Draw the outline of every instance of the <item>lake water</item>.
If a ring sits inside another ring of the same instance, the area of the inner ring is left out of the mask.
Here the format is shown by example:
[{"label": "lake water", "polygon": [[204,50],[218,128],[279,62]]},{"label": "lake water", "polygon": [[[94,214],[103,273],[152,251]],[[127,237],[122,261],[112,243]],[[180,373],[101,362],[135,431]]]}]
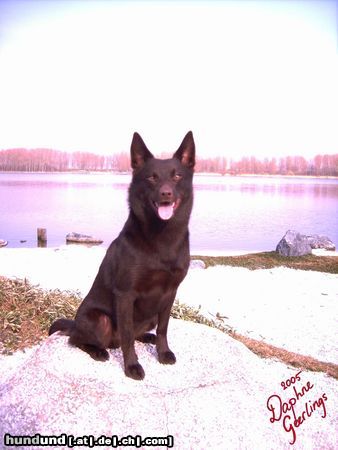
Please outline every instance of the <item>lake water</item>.
[{"label": "lake water", "polygon": [[[338,244],[338,179],[319,179],[264,177],[230,177],[195,175],[194,182],[195,195],[193,212],[190,224],[191,250],[194,253],[241,251],[265,251],[274,250],[278,242],[288,229],[294,229],[305,234],[325,234]],[[73,231],[93,235],[104,240],[104,246],[108,246],[120,231],[128,215],[127,200],[127,191],[131,176],[106,173],[89,174],[0,173],[0,238],[9,241],[9,247],[36,247],[36,231],[38,227],[47,228],[48,236],[48,247],[58,246],[65,243],[66,234]]]}]

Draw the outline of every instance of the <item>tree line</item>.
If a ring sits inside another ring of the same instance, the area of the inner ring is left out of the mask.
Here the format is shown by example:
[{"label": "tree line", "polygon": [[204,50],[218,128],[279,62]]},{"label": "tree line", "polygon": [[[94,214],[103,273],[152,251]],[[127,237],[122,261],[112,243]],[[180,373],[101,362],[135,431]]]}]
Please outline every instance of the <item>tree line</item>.
[{"label": "tree line", "polygon": [[[88,152],[76,152],[70,153],[49,149],[33,149],[17,148],[19,149],[0,150],[0,171],[52,172],[65,171],[105,171],[126,172],[130,170],[130,158],[128,153],[122,152],[106,156]],[[301,156],[290,156],[279,158],[274,157],[270,158],[259,159],[253,156],[249,157],[243,157],[239,160],[229,159],[222,157],[198,158],[196,166],[196,172],[216,173],[236,175],[246,174],[263,175],[300,175],[323,176],[338,176],[338,154],[326,155],[318,155],[311,159],[306,159]]]},{"label": "tree line", "polygon": [[56,150],[39,148],[40,149],[31,149],[17,148],[19,149],[0,150],[0,171],[14,171],[37,172],[90,171],[128,171],[130,167],[129,155],[125,153],[114,154],[109,156],[98,155],[90,152],[77,152],[69,153]]}]

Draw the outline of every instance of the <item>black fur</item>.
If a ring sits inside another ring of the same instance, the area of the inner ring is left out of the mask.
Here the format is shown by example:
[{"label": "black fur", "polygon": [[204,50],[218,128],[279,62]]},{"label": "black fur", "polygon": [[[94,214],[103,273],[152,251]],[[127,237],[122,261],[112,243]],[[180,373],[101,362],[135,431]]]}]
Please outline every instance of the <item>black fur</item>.
[{"label": "black fur", "polygon": [[[189,265],[189,237],[188,224],[193,202],[192,178],[195,161],[195,146],[193,136],[190,131],[171,159],[162,160],[154,158],[147,148],[139,134],[134,133],[131,148],[131,165],[133,169],[133,175],[129,190],[129,216],[120,234],[109,247],[90,290],[79,307],[74,320],[59,319],[52,324],[48,334],[60,331],[69,336],[69,342],[87,352],[96,360],[104,361],[110,358],[106,348],[122,348],[126,375],[137,380],[144,379],[144,371],[138,360],[134,346],[135,339],[148,343],[156,344],[159,361],[164,364],[173,364],[176,360],[174,353],[168,348],[167,331],[171,308],[179,285],[186,275]],[[156,335],[148,332],[156,327]]]}]

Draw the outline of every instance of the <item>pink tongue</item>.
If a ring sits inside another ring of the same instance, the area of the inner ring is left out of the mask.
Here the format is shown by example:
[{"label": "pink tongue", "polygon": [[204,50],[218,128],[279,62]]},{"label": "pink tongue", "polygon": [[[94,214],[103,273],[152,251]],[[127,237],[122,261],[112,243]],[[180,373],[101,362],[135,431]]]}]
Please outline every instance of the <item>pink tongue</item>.
[{"label": "pink tongue", "polygon": [[172,216],[173,215],[174,203],[173,203],[169,205],[160,205],[158,208],[158,213],[161,219],[164,220],[169,220]]}]

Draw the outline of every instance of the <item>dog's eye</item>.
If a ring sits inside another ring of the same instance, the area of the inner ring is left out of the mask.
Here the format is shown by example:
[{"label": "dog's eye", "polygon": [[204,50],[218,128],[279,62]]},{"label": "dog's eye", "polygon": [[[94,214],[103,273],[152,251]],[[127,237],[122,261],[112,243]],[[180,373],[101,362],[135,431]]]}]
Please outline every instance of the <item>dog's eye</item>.
[{"label": "dog's eye", "polygon": [[154,174],[152,175],[148,177],[147,176],[147,180],[151,182],[152,183],[156,183],[158,179],[158,178],[157,174]]},{"label": "dog's eye", "polygon": [[173,176],[173,180],[177,182],[178,181],[182,179],[182,176],[180,174],[176,174]]}]

